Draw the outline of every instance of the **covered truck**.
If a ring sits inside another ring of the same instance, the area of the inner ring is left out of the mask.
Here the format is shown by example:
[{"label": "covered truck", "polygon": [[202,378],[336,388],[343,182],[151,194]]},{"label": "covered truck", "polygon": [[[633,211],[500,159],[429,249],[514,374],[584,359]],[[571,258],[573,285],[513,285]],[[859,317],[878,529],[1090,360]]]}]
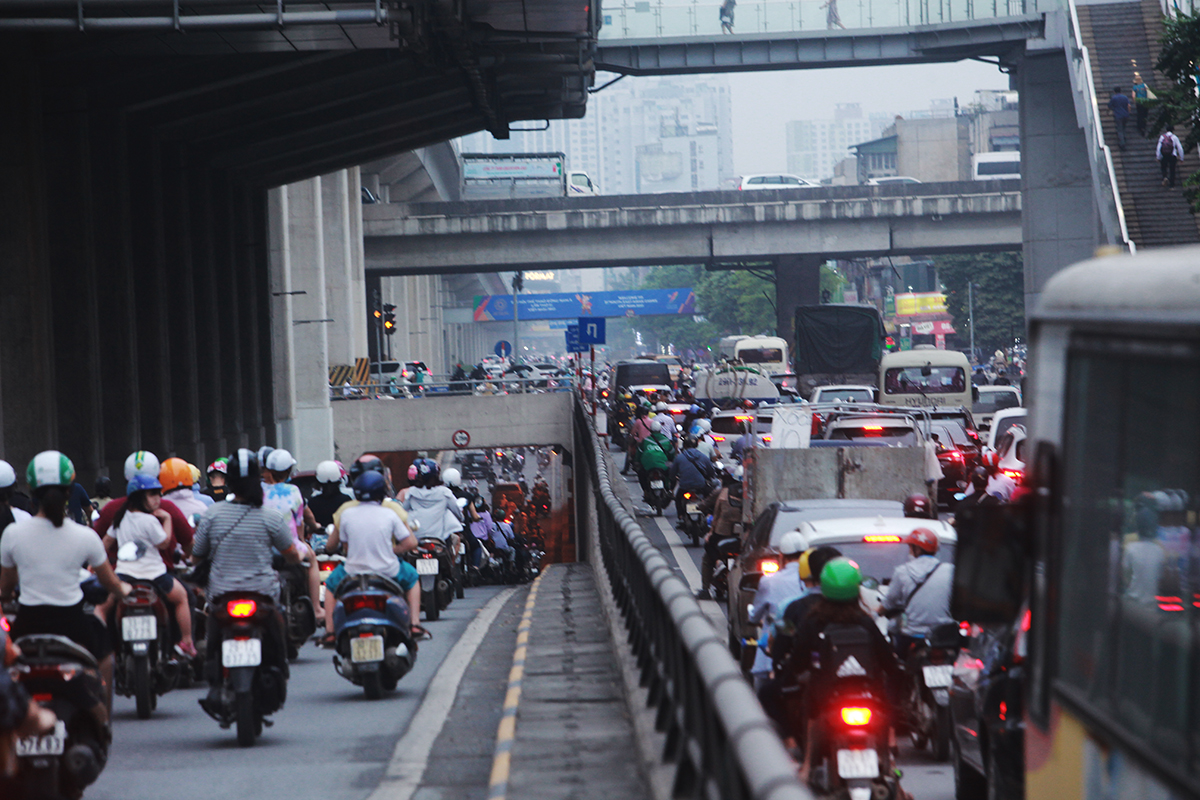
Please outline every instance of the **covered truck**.
[{"label": "covered truck", "polygon": [[795,368],[798,389],[802,397],[808,398],[816,386],[833,384],[876,385],[879,366],[886,338],[886,334],[880,314],[873,306],[841,304],[797,306],[795,313]]}]

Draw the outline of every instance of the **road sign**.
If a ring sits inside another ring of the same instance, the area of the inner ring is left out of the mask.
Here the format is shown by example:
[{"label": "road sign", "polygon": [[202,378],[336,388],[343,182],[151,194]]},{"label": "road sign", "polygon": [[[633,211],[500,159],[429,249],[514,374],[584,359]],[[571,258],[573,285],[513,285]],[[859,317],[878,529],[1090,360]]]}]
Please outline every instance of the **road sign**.
[{"label": "road sign", "polygon": [[590,346],[595,345],[602,345],[606,344],[606,339],[605,318],[601,317],[580,317],[578,323],[581,344]]},{"label": "road sign", "polygon": [[456,448],[464,448],[468,446],[470,441],[470,435],[466,430],[458,429],[452,435],[452,442]]},{"label": "road sign", "polygon": [[565,332],[566,344],[566,351],[569,353],[583,353],[588,351],[588,346],[584,345],[580,342],[579,325],[568,325]]},{"label": "road sign", "polygon": [[494,349],[495,354],[503,358],[506,358],[511,355],[513,348],[511,343],[505,340],[498,341]]}]

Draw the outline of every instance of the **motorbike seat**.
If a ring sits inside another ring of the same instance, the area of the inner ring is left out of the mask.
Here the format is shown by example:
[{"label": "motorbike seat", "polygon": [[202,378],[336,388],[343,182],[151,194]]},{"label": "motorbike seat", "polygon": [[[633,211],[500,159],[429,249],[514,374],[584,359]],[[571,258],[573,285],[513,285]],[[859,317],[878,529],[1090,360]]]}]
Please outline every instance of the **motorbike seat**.
[{"label": "motorbike seat", "polygon": [[379,574],[365,573],[359,575],[349,576],[339,584],[334,596],[339,598],[351,591],[372,590],[381,590],[400,597],[404,597],[405,593],[403,589],[393,578]]},{"label": "motorbike seat", "polygon": [[89,668],[98,669],[99,664],[90,652],[67,637],[53,634],[31,634],[22,637],[15,642],[22,652],[21,660],[26,663],[56,663],[66,661],[78,662]]}]

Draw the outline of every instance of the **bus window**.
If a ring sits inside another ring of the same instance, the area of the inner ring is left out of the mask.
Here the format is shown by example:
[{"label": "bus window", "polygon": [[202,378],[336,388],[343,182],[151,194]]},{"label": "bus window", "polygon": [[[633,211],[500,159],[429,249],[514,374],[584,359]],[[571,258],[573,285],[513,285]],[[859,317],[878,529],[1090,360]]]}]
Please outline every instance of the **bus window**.
[{"label": "bus window", "polygon": [[1148,342],[1077,339],[1069,350],[1063,468],[1061,575],[1058,581],[1057,675],[1066,697],[1096,711],[1176,769],[1185,770],[1193,781],[1200,772],[1200,765],[1188,758],[1200,738],[1200,706],[1194,675],[1199,667],[1194,624],[1200,619],[1200,540],[1196,527],[1197,493],[1200,489],[1200,416],[1195,413],[1195,398],[1200,396],[1200,354],[1180,345],[1170,349]]},{"label": "bus window", "polygon": [[[913,366],[890,368],[886,370],[884,380],[884,391],[889,394],[940,394],[961,393],[965,391],[966,385],[965,371],[958,367],[940,366],[927,367]],[[929,371],[928,375],[922,374],[925,369]]]},{"label": "bus window", "polygon": [[746,364],[774,363],[779,363],[783,361],[783,355],[782,350],[774,348],[750,348],[740,349],[737,350],[737,357]]}]

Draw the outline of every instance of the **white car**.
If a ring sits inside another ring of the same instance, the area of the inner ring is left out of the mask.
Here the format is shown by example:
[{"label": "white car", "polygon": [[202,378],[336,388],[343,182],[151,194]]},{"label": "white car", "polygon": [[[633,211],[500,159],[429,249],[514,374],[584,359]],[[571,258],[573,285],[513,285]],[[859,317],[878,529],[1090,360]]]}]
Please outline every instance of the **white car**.
[{"label": "white car", "polygon": [[914,177],[906,176],[884,176],[868,179],[865,185],[874,186],[900,184],[918,184],[922,182]]},{"label": "white car", "polygon": [[846,557],[857,563],[864,577],[873,577],[881,583],[889,581],[896,567],[910,560],[909,548],[904,539],[916,528],[927,528],[937,535],[939,541],[938,560],[953,563],[957,534],[952,525],[940,520],[886,516],[852,518],[819,519],[802,522],[795,528],[805,536],[808,546],[812,548],[828,545],[836,547]]},{"label": "white car", "polygon": [[999,460],[998,469],[1019,484],[1023,482],[1027,458],[1026,447],[1027,434],[1023,424],[1012,424],[997,442],[996,451]]},{"label": "white car", "polygon": [[750,430],[757,430],[758,447],[770,447],[772,414],[745,410],[743,411],[721,411],[711,418],[712,427],[711,434],[716,444],[719,458],[727,460],[732,458],[732,445],[741,435],[741,425],[746,424]]},{"label": "white car", "polygon": [[972,415],[976,424],[980,430],[987,430],[990,426],[993,417],[999,410],[1022,407],[1022,397],[1019,389],[1013,386],[995,385],[982,385],[976,387],[978,394],[978,399],[973,402]]},{"label": "white car", "polygon": [[992,418],[987,440],[987,449],[996,450],[998,441],[1009,428],[1014,425],[1024,425],[1027,412],[1026,408],[1010,408],[995,412]]},{"label": "white car", "polygon": [[821,185],[813,181],[793,175],[773,173],[774,174],[759,174],[742,176],[738,186],[738,190],[783,189],[790,189],[806,187],[816,187]]},{"label": "white car", "polygon": [[841,402],[846,403],[875,403],[875,387],[863,385],[829,385],[815,387],[809,400],[812,404]]}]

